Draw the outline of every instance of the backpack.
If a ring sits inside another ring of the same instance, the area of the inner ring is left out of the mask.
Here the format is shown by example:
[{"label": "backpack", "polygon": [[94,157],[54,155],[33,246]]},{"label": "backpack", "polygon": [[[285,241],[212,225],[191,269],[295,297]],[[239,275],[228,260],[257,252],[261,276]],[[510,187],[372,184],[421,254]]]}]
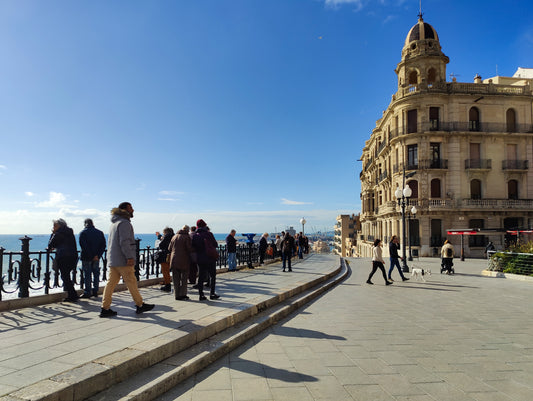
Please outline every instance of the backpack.
[{"label": "backpack", "polygon": [[452,257],[453,255],[453,253],[452,248],[448,248],[446,251],[447,258],[448,257]]}]

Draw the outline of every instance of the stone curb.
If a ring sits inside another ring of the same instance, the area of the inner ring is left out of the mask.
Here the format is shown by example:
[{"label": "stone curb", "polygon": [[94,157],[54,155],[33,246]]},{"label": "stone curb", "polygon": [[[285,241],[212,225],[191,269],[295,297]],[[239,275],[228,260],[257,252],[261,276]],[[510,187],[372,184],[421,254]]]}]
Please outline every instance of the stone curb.
[{"label": "stone curb", "polygon": [[514,274],[499,272],[495,271],[483,270],[481,273],[482,276],[500,278],[510,279],[520,281],[524,281],[533,282],[533,277],[529,276]]},{"label": "stone curb", "polygon": [[151,372],[142,372],[143,378],[132,377],[131,380],[137,384],[143,383],[133,390],[129,391],[130,382],[118,384],[117,388],[113,388],[91,397],[88,401],[101,401],[109,399],[124,401],[149,401],[165,393],[184,380],[208,366],[218,359],[268,328],[346,279],[350,271],[343,260],[340,268],[317,288],[311,288],[301,293],[299,297],[293,300],[289,300],[273,307],[274,310],[258,314],[253,318],[253,322],[242,328],[236,327],[221,334],[212,338],[205,344],[197,344],[192,348],[161,362],[158,366],[150,367]]},{"label": "stone curb", "polygon": [[281,289],[280,292],[268,299],[252,305],[244,305],[240,311],[226,310],[216,315],[216,319],[211,316],[191,322],[177,330],[172,330],[106,356],[21,389],[0,398],[1,401],[81,401],[110,387],[143,370],[175,355],[208,338],[250,318],[257,314],[336,276],[342,268],[339,267],[333,271],[314,280],[297,285],[293,288]]}]

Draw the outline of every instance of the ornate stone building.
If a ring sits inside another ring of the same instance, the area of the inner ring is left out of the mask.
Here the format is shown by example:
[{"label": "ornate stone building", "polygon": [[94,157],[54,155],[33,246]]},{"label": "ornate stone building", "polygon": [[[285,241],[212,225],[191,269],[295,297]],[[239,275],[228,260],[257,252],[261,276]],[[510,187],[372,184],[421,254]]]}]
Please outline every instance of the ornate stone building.
[{"label": "ornate stone building", "polygon": [[360,230],[359,219],[359,215],[350,215],[337,215],[336,222],[334,229],[335,234],[334,239],[335,246],[333,253],[337,254],[343,257],[353,256],[353,250],[357,244],[356,237],[357,230]]},{"label": "ornate stone building", "polygon": [[[404,182],[413,191],[406,208],[407,236],[416,255],[431,256],[438,253],[449,229],[472,228],[479,229],[479,234],[467,237],[464,248],[466,256],[482,257],[487,241],[493,241],[497,248],[502,248],[508,237],[506,230],[532,227],[533,221],[533,173],[529,167],[529,161],[533,159],[533,103],[531,70],[519,69],[514,77],[497,77],[483,81],[478,75],[472,83],[446,82],[446,69],[449,59],[442,51],[436,30],[419,16],[419,20],[408,33],[402,52],[402,57],[396,69],[398,89],[365,144],[362,155],[361,194],[362,206],[358,250],[362,256],[370,256],[370,246],[374,238],[382,238],[386,245],[391,235],[402,235],[402,215],[395,193],[398,187],[403,188]],[[459,253],[461,237],[448,237]],[[410,215],[410,209],[416,205],[416,215]]]}]

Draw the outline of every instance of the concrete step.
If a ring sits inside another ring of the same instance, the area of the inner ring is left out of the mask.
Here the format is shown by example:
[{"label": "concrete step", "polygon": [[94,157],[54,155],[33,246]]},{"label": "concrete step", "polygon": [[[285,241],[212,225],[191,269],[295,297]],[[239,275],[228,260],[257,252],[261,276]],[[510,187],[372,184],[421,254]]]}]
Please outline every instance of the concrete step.
[{"label": "concrete step", "polygon": [[279,321],[322,294],[348,277],[350,272],[348,264],[341,260],[341,266],[335,273],[324,281],[315,282],[313,287],[309,288],[266,309],[235,325],[192,346],[152,366],[141,370],[136,374],[104,391],[90,397],[88,401],[120,400],[143,401],[152,400],[166,392],[187,378],[203,369],[264,330]]}]

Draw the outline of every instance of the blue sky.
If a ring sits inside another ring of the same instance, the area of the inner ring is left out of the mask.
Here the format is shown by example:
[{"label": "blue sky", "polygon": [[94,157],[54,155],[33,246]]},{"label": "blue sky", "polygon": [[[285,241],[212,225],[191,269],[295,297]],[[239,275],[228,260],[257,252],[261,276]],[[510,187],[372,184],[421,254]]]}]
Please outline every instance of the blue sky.
[{"label": "blue sky", "polygon": [[[203,218],[214,232],[241,231],[270,232],[291,226],[300,227],[300,218],[307,218],[306,231],[330,229],[339,213],[359,213],[360,207],[359,159],[365,142],[396,90],[396,68],[406,35],[417,20],[419,1],[395,0],[160,0],[72,1],[64,0],[0,0],[0,234],[48,233],[54,218],[63,217],[78,232],[85,217],[92,217],[100,228],[108,230],[110,209],[126,199],[135,207],[134,227],[138,233],[151,233],[168,225],[176,228]],[[473,82],[473,77],[511,76],[518,67],[533,68],[533,3],[529,0],[500,1],[428,0],[422,2],[425,21],[436,27],[444,53],[451,59],[447,69],[462,82]]]}]

